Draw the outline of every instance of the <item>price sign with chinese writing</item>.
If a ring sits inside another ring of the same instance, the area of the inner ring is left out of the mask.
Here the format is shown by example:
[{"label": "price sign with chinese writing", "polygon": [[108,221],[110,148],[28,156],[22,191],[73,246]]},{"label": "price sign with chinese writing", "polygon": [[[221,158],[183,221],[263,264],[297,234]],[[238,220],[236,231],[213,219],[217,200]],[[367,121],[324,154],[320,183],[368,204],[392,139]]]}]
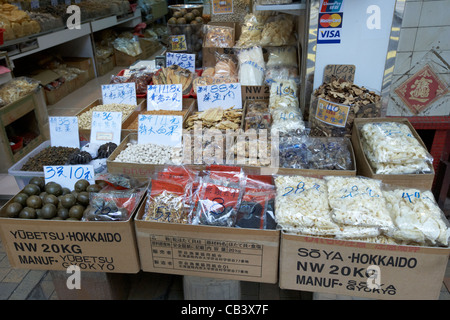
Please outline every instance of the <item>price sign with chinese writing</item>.
[{"label": "price sign with chinese writing", "polygon": [[327,124],[338,127],[345,127],[347,120],[350,108],[350,106],[332,102],[321,98],[319,98],[315,116],[317,120],[321,121]]},{"label": "price sign with chinese writing", "polygon": [[61,185],[61,187],[66,187],[73,191],[75,182],[81,179],[87,179],[91,184],[95,184],[95,174],[94,169],[92,165],[69,165],[67,166],[44,166],[44,171],[45,183],[51,182],[55,182]]},{"label": "price sign with chinese writing", "polygon": [[213,14],[232,14],[233,12],[233,0],[214,0],[212,1],[213,3],[212,8]]},{"label": "price sign with chinese writing", "polygon": [[105,111],[99,112],[97,111],[92,114],[90,143],[94,143],[103,144],[108,142],[112,142],[118,145],[120,144],[121,133],[122,119],[122,112],[113,112]]},{"label": "price sign with chinese writing", "polygon": [[79,134],[78,127],[78,117],[49,117],[49,127],[51,142],[51,146],[59,147],[57,146],[65,147],[80,148]]},{"label": "price sign with chinese writing", "polygon": [[182,116],[164,115],[150,115],[140,114],[138,120],[138,143],[140,144],[151,143],[160,145],[175,146],[181,146],[182,130],[182,125],[183,121]]},{"label": "price sign with chinese writing", "polygon": [[109,104],[113,103],[122,104],[137,105],[136,92],[136,87],[135,83],[123,83],[119,84],[102,85],[101,90],[102,88],[102,100],[103,104]]},{"label": "price sign with chinese writing", "polygon": [[177,65],[181,67],[182,68],[190,70],[193,74],[195,71],[195,54],[178,53],[168,52],[167,51],[166,58],[166,66],[168,67],[172,65]]},{"label": "price sign with chinese writing", "polygon": [[182,84],[171,84],[169,85],[149,85],[147,88],[147,110],[163,110],[182,111]]},{"label": "price sign with chinese writing", "polygon": [[241,83],[228,83],[226,84],[222,84],[202,86],[197,86],[197,94],[198,110],[201,111],[212,108],[220,107],[225,109],[233,107],[235,109],[242,109],[242,100]]}]

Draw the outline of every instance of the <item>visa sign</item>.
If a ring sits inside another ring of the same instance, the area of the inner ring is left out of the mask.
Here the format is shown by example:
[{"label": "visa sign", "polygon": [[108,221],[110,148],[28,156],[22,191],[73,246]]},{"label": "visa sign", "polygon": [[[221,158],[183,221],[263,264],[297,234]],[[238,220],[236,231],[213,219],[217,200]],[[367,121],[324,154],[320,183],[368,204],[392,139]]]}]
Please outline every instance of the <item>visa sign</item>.
[{"label": "visa sign", "polygon": [[341,37],[341,29],[319,29],[317,43],[340,43]]}]

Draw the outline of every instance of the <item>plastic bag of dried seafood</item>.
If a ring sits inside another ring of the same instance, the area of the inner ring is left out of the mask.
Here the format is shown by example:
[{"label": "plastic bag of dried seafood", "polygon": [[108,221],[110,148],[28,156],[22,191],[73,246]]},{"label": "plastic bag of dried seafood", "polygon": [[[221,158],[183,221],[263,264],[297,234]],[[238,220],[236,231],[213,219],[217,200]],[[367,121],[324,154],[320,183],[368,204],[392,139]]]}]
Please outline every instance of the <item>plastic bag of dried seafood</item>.
[{"label": "plastic bag of dried seafood", "polygon": [[243,23],[241,29],[241,34],[235,46],[238,48],[253,47],[251,46],[259,45],[261,40],[261,34],[264,27],[264,24],[268,16],[267,14],[261,13],[250,13],[246,15]]},{"label": "plastic bag of dried seafood", "polygon": [[414,136],[411,130],[406,124],[398,122],[373,122],[362,124],[359,130],[361,133],[361,141],[364,152],[376,174],[395,174],[418,173],[431,173],[433,158]]},{"label": "plastic bag of dried seafood", "polygon": [[392,231],[395,227],[388,210],[381,189],[383,183],[379,180],[362,177],[324,176],[327,186],[329,203],[332,210],[331,214],[333,221],[341,225],[369,227],[379,228],[384,231]]},{"label": "plastic bag of dried seafood", "polygon": [[415,243],[420,245],[437,246],[448,246],[450,237],[450,224],[437,204],[431,191],[400,187],[384,184],[382,192],[386,200],[386,206],[391,216],[396,228],[387,234],[396,240]]},{"label": "plastic bag of dried seafood", "polygon": [[265,69],[265,63],[262,48],[258,46],[242,49],[237,50],[237,54],[239,63],[239,80],[242,85],[263,85],[264,81]]},{"label": "plastic bag of dried seafood", "polygon": [[346,81],[342,79],[338,79],[333,76],[329,82],[323,84],[313,92],[310,105],[308,119],[311,125],[311,135],[316,136],[338,136],[351,135],[353,123],[355,118],[373,118],[380,117],[381,113],[381,98],[379,94],[374,91]]}]

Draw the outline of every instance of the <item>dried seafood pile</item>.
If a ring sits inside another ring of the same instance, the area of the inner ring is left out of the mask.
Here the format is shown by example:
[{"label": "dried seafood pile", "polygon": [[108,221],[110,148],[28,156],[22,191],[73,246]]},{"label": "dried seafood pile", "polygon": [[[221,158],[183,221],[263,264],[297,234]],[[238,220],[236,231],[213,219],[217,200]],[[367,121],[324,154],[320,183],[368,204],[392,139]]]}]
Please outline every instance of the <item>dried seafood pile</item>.
[{"label": "dried seafood pile", "polygon": [[331,81],[323,84],[313,92],[316,99],[323,99],[331,102],[349,106],[348,113],[345,124],[341,126],[337,126],[330,123],[321,121],[316,118],[318,103],[315,102],[311,103],[311,111],[309,117],[311,125],[311,135],[316,136],[339,136],[351,134],[351,129],[355,118],[371,118],[380,116],[381,108],[381,96],[372,91],[341,79],[332,77]]},{"label": "dried seafood pile", "polygon": [[182,94],[185,95],[190,93],[193,83],[194,77],[193,73],[186,69],[180,67],[176,65],[171,66],[166,68],[162,68],[157,74],[153,76],[153,85],[172,84],[182,84]]},{"label": "dried seafood pile", "polygon": [[207,110],[199,112],[194,113],[193,115],[189,116],[186,122],[186,130],[190,130],[194,129],[194,125],[196,121],[202,121],[202,128],[213,128],[221,130],[233,129],[234,130],[241,128],[242,114],[242,109],[236,109],[230,108],[226,109],[218,108],[212,108]]}]

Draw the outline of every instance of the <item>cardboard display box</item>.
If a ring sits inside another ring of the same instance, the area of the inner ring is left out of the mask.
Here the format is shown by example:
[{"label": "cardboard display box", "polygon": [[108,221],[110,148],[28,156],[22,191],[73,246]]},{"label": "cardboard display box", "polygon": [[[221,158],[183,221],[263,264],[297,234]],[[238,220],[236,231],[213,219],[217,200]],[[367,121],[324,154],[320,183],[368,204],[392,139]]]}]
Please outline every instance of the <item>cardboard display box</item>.
[{"label": "cardboard display box", "polygon": [[109,72],[113,70],[116,65],[115,62],[115,58],[114,54],[108,58],[104,60],[97,59],[96,65],[97,69],[97,77],[102,76]]},{"label": "cardboard display box", "polygon": [[282,231],[280,247],[280,266],[279,287],[285,289],[328,293],[376,299],[398,300],[429,299],[438,299],[450,253],[450,248],[389,245],[286,234]]},{"label": "cardboard display box", "polygon": [[[48,120],[44,98],[43,90],[39,90],[29,94],[22,98],[0,109],[0,172],[6,173],[9,168],[15,163],[26,156],[30,152],[45,140],[45,125]],[[36,137],[27,144],[23,146],[20,150],[13,152],[10,145],[9,140],[11,132],[17,132],[19,135],[24,128],[26,128],[25,133],[28,131],[36,134]]]},{"label": "cardboard display box", "polygon": [[117,273],[137,273],[140,269],[136,240],[133,222],[134,211],[127,221],[113,221],[109,222],[91,221],[75,221],[9,218],[6,217],[6,207],[12,200],[11,198],[0,210],[0,237],[12,268],[35,270],[54,270],[65,271],[71,265],[76,265],[80,267],[81,271]]},{"label": "cardboard display box", "polygon": [[64,57],[63,59],[65,64],[68,66],[77,68],[83,70],[87,71],[87,81],[91,80],[95,77],[95,73],[93,59],[88,57]]},{"label": "cardboard display box", "polygon": [[131,65],[137,61],[143,58],[144,58],[142,53],[136,56],[131,56],[115,49],[114,48],[115,65],[118,66],[125,66],[127,67]]},{"label": "cardboard display box", "polygon": [[141,219],[145,212],[145,201],[143,201],[135,219],[135,224],[139,254],[142,271],[195,276],[266,283],[276,283],[278,278],[278,258],[280,234],[278,230],[264,230],[194,225],[145,221]]},{"label": "cardboard display box", "polygon": [[371,166],[366,157],[361,143],[359,127],[366,123],[375,122],[398,122],[406,124],[410,129],[414,136],[426,150],[426,147],[419,135],[409,121],[405,118],[355,118],[352,131],[352,137],[351,137],[356,159],[357,167],[357,174],[371,178],[380,180],[385,183],[399,186],[410,187],[420,189],[430,190],[432,187],[435,175],[433,166],[431,164],[431,173],[419,174],[375,174]]},{"label": "cardboard display box", "polygon": [[[103,103],[101,98],[99,98],[91,103],[86,107],[76,114],[75,116],[78,116],[83,113],[95,107],[95,106],[102,105]],[[90,137],[91,131],[90,129],[81,129],[80,127],[79,132],[80,141],[90,141]],[[144,99],[137,99],[137,105],[135,110],[138,111],[144,110],[145,107],[146,109],[146,100]],[[121,133],[121,140],[123,140],[125,136],[126,132],[122,130]],[[123,119],[122,120],[122,125],[124,124],[131,115],[131,114]]]}]

